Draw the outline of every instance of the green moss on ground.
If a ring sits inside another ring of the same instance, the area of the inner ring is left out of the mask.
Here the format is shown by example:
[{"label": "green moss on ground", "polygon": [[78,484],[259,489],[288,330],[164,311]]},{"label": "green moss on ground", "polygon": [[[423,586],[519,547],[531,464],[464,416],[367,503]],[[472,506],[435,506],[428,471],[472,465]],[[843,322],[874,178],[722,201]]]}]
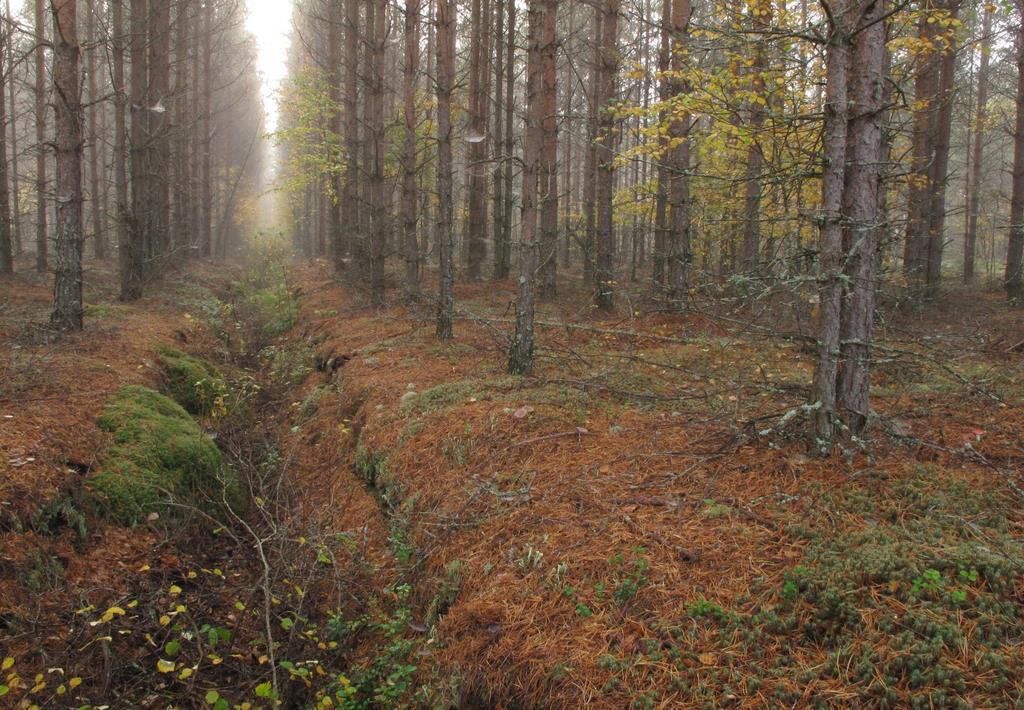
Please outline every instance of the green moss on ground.
[{"label": "green moss on ground", "polygon": [[101,428],[113,434],[113,442],[100,456],[95,474],[89,480],[94,502],[100,511],[122,524],[131,525],[144,520],[150,513],[167,513],[171,501],[195,505],[210,510],[209,502],[226,500],[232,508],[239,509],[244,503],[241,486],[224,466],[220,451],[183,408],[170,399],[150,389],[139,386],[126,386],[108,402],[98,421]]},{"label": "green moss on ground", "polygon": [[168,394],[189,412],[198,415],[208,415],[223,408],[228,390],[227,383],[218,370],[206,361],[187,355],[178,350],[167,347],[160,347],[157,352],[157,363],[162,374]]}]

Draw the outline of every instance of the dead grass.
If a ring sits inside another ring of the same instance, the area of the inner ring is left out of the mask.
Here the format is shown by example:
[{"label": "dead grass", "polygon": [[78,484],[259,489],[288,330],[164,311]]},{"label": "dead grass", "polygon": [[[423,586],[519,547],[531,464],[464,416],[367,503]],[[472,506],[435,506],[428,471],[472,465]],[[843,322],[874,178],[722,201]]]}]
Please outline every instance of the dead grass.
[{"label": "dead grass", "polygon": [[[558,303],[544,306],[540,365],[533,377],[510,379],[504,373],[505,298],[512,286],[460,286],[459,303],[472,317],[458,321],[453,344],[434,341],[428,308],[418,321],[399,308],[366,312],[315,266],[295,274],[306,296],[299,322],[306,337],[316,337],[326,351],[353,356],[340,373],[341,399],[364,448],[386,467],[389,488],[405,496],[398,510],[415,552],[410,573],[420,580],[419,602],[426,611],[452,563],[460,563],[460,589],[438,625],[431,661],[462,680],[463,699],[486,707],[681,707],[702,703],[771,706],[776,689],[842,704],[860,696],[838,682],[771,680],[723,689],[728,667],[736,677],[756,677],[757,659],[711,640],[682,660],[689,673],[647,649],[667,644],[667,629],[687,622],[686,608],[703,600],[726,609],[757,611],[753,590],[779,590],[784,575],[803,559],[805,542],[790,533],[823,494],[870,470],[906,476],[923,463],[939,464],[970,485],[1002,491],[1020,483],[1020,399],[998,402],[928,359],[960,337],[968,319],[941,329],[937,340],[919,339],[950,315],[943,311],[921,317],[908,332],[891,325],[882,332],[887,346],[921,353],[892,360],[945,387],[922,393],[898,369],[877,379],[888,389],[875,402],[882,417],[867,457],[811,459],[801,439],[758,435],[806,400],[814,362],[796,341],[741,332],[723,320],[655,313],[611,321]],[[987,297],[969,317],[991,323],[995,333],[1012,333],[1022,320]],[[1011,380],[1020,358],[993,355],[990,344],[965,354],[965,361],[993,368],[1004,383]],[[795,655],[794,667],[813,668],[826,658],[811,646],[788,649],[783,635],[760,651]],[[704,702],[694,686],[705,682],[721,693]],[[329,304],[339,315],[317,316]],[[564,317],[583,327],[557,326]]]}]

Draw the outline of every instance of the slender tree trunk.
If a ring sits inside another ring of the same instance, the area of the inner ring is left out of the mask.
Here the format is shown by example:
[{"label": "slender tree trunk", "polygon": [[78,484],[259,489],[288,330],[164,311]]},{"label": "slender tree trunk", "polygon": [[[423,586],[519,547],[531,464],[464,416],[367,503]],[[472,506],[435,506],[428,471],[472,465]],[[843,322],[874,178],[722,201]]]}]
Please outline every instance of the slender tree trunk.
[{"label": "slender tree trunk", "polygon": [[[671,230],[668,213],[668,198],[671,175],[669,171],[670,147],[669,135],[659,133],[657,171],[657,183],[655,199],[655,218],[654,249],[652,261],[652,288],[655,296],[667,293],[668,288],[667,277],[668,248]],[[673,35],[673,0],[663,0],[661,10],[660,43],[658,59],[660,107],[658,117],[660,125],[669,122],[671,108],[669,104],[677,84],[671,81],[669,77],[674,40]]]},{"label": "slender tree trunk", "polygon": [[145,217],[149,246],[147,278],[158,276],[158,268],[165,260],[170,251],[169,230],[169,189],[168,168],[170,164],[170,147],[168,127],[168,109],[170,78],[170,0],[150,0],[150,32],[148,44],[148,66],[149,72],[147,118],[148,132],[146,150],[146,168],[148,175],[146,183],[148,194]]},{"label": "slender tree trunk", "polygon": [[934,295],[940,275],[944,235],[945,203],[955,62],[955,32],[944,28],[944,23],[935,22],[935,10],[942,10],[954,20],[961,0],[929,0],[924,5],[919,21],[918,37],[922,44],[932,47],[931,51],[921,51],[916,61],[914,98],[917,107],[914,113],[911,145],[912,149],[912,177],[908,190],[908,211],[903,268],[909,282],[926,296]]},{"label": "slender tree trunk", "polygon": [[843,263],[842,216],[848,123],[850,48],[850,28],[855,25],[855,18],[849,17],[851,0],[823,0],[832,19],[826,49],[826,77],[822,150],[823,169],[819,245],[819,279],[820,291],[819,354],[814,383],[817,400],[816,435],[823,448],[830,448],[835,437],[838,421],[838,383],[843,285]]},{"label": "slender tree trunk", "polygon": [[[936,295],[941,279],[941,271],[945,240],[946,192],[949,175],[949,159],[953,112],[953,101],[955,92],[956,52],[956,32],[949,32],[949,45],[942,54],[937,98],[938,102],[934,140],[934,150],[929,178],[930,192],[929,220],[927,225],[928,249],[926,268],[926,296],[931,298]],[[954,0],[948,4],[949,18],[954,22],[957,18],[960,0]]]},{"label": "slender tree trunk", "polygon": [[597,277],[595,260],[596,252],[596,190],[600,99],[599,95],[603,58],[601,42],[603,13],[600,7],[594,7],[591,36],[595,47],[593,63],[591,70],[591,85],[588,103],[588,139],[583,181],[583,206],[585,217],[583,248],[584,262],[583,275],[585,285],[595,286]]},{"label": "slender tree trunk", "polygon": [[1011,303],[1017,305],[1024,305],[1024,0],[1016,0],[1019,14],[1017,48],[1018,85],[1016,103],[1016,118],[1014,140],[1014,157],[1012,177],[1012,188],[1009,235],[1004,280],[1006,292]]},{"label": "slender tree trunk", "polygon": [[82,263],[83,232],[82,227],[82,155],[83,149],[81,91],[81,76],[79,66],[79,47],[76,29],[76,0],[51,0],[53,27],[53,73],[55,104],[56,201],[57,209],[55,251],[54,309],[50,321],[56,328],[66,331],[79,331],[83,328]]},{"label": "slender tree trunk", "polygon": [[190,137],[192,130],[189,120],[189,94],[194,92],[194,87],[189,81],[192,65],[189,59],[193,30],[193,0],[180,0],[176,17],[177,33],[174,44],[175,57],[174,66],[174,102],[173,163],[174,167],[172,224],[170,229],[173,254],[176,262],[181,262],[190,255],[189,227],[190,223],[189,206],[192,201],[189,194],[191,178]]},{"label": "slender tree trunk", "polygon": [[418,299],[420,295],[419,268],[417,177],[417,119],[416,94],[419,67],[420,37],[419,27],[420,17],[420,0],[406,0],[405,11],[405,61],[403,73],[403,107],[405,123],[402,196],[403,250],[405,265],[404,291],[406,299],[410,301]]},{"label": "slender tree trunk", "polygon": [[514,0],[506,0],[507,18],[505,61],[504,138],[502,188],[502,230],[496,236],[494,279],[508,279],[511,269],[512,233],[513,225],[513,198],[514,146],[515,80],[516,12],[516,4]]},{"label": "slender tree trunk", "polygon": [[[0,274],[11,274],[14,270],[14,250],[8,182],[6,120],[7,122],[6,99],[7,95],[4,87],[0,86]],[[5,43],[11,41],[13,33],[7,28],[0,28],[0,77],[12,71],[13,67],[7,61],[9,55],[6,50]]]},{"label": "slender tree trunk", "polygon": [[46,20],[44,0],[35,0],[35,29],[36,37],[35,60],[35,110],[36,132],[36,192],[37,198],[36,237],[36,268],[39,273],[45,273],[48,268],[48,233],[47,158],[47,96],[48,88],[45,69]]},{"label": "slender tree trunk", "polygon": [[977,240],[981,184],[984,173],[984,152],[985,124],[987,116],[988,88],[988,78],[992,36],[992,17],[993,13],[982,7],[984,16],[980,46],[980,65],[976,81],[978,94],[973,129],[973,161],[967,210],[968,214],[964,245],[963,281],[970,284],[975,279],[975,256]]},{"label": "slender tree trunk", "polygon": [[884,0],[873,0],[868,6],[860,25],[863,29],[854,36],[851,64],[854,68],[849,85],[849,96],[858,113],[850,117],[848,126],[843,213],[845,220],[843,240],[845,277],[844,314],[841,332],[840,377],[838,384],[838,407],[850,437],[857,437],[863,432],[869,417],[869,375],[875,308],[877,253],[884,226],[879,223],[883,140],[882,136],[886,97],[886,27],[883,20],[887,6]]},{"label": "slender tree trunk", "polygon": [[488,75],[486,37],[490,30],[483,29],[484,5],[490,5],[484,0],[471,0],[471,26],[468,97],[468,123],[467,188],[465,192],[467,220],[465,234],[466,278],[470,280],[479,280],[482,275],[482,265],[486,250],[486,129],[484,83],[484,76]]},{"label": "slender tree trunk", "polygon": [[[675,145],[670,150],[668,156],[668,197],[670,212],[668,276],[669,285],[668,300],[676,308],[682,308],[685,304],[689,288],[689,270],[691,259],[690,235],[691,231],[690,176],[690,148],[689,129],[691,118],[688,112],[678,116],[678,112],[670,122],[669,133]],[[674,46],[670,63],[672,71],[670,82],[670,92],[674,97],[684,94],[688,89],[685,81],[681,78],[685,70],[683,56],[691,13],[690,0],[672,0],[672,32],[674,39]]]},{"label": "slender tree trunk", "polygon": [[121,262],[121,299],[127,301],[136,300],[142,296],[146,270],[147,248],[145,211],[148,192],[148,171],[146,161],[146,143],[148,139],[148,112],[145,108],[148,104],[148,72],[146,52],[148,9],[146,0],[131,0],[130,11],[130,41],[131,145],[130,153],[131,171],[131,206],[128,224],[127,249],[123,250]]},{"label": "slender tree trunk", "polygon": [[[99,165],[99,150],[103,135],[99,130],[97,106],[101,98],[97,82],[97,65],[95,57],[95,47],[85,50],[85,58],[89,103],[87,117],[89,149],[88,156],[90,187],[89,194],[94,255],[96,259],[105,259],[107,255],[106,237],[102,216],[103,212],[102,195]],[[96,43],[95,18],[95,0],[88,0],[85,7],[86,21],[86,41],[89,46]]]},{"label": "slender tree trunk", "polygon": [[455,0],[438,0],[436,21],[437,63],[437,75],[438,185],[438,206],[437,237],[440,267],[440,288],[436,330],[437,337],[443,341],[453,338],[454,301],[454,262],[452,124],[452,112],[451,105],[455,68]]},{"label": "slender tree trunk", "polygon": [[[757,37],[755,41],[751,70],[751,90],[753,97],[749,109],[750,144],[748,148],[745,181],[745,193],[744,228],[741,259],[743,270],[754,273],[759,267],[761,244],[761,224],[760,220],[762,183],[761,178],[764,162],[759,136],[767,115],[767,93],[765,89],[765,73],[768,67],[767,37]],[[771,25],[772,5],[770,0],[755,0],[750,7],[754,33],[766,33]]]},{"label": "slender tree trunk", "polygon": [[386,143],[384,111],[385,51],[387,36],[387,0],[370,0],[368,7],[367,29],[371,37],[372,51],[369,69],[371,82],[369,94],[367,101],[370,107],[369,126],[372,137],[372,161],[370,167],[370,188],[371,232],[369,245],[371,302],[379,308],[385,304],[385,274],[384,263],[388,226],[384,187],[384,170]]},{"label": "slender tree trunk", "polygon": [[212,2],[204,2],[202,18],[202,45],[201,49],[202,63],[201,81],[202,101],[202,111],[199,122],[200,142],[200,164],[199,191],[200,215],[199,236],[200,252],[203,257],[213,254],[212,233],[213,202],[212,139],[211,129],[213,108],[212,93],[212,39],[214,8]]},{"label": "slender tree trunk", "polygon": [[504,155],[504,89],[503,80],[505,72],[505,13],[506,1],[513,2],[515,0],[496,0],[494,18],[495,25],[494,44],[494,89],[494,104],[493,153],[495,157],[492,179],[493,184],[492,201],[492,224],[494,239],[493,275],[495,279],[508,277],[499,274],[500,257],[499,252],[502,246],[502,238],[504,227],[504,218],[503,203],[504,199],[503,168],[510,156]]},{"label": "slender tree trunk", "polygon": [[617,84],[616,79],[620,61],[618,46],[618,27],[620,0],[605,0],[596,11],[602,13],[597,90],[595,100],[597,114],[595,199],[597,252],[596,268],[597,284],[595,302],[602,311],[610,311],[614,305],[615,277],[615,237],[613,217],[614,184],[615,172],[615,150],[618,140],[618,130],[612,106],[617,98]]},{"label": "slender tree trunk", "polygon": [[519,293],[516,305],[516,324],[508,358],[508,371],[513,374],[528,374],[532,372],[534,361],[534,293],[540,243],[537,239],[538,213],[537,204],[544,159],[542,155],[544,139],[545,102],[540,95],[545,89],[545,51],[547,14],[550,10],[550,0],[531,0],[528,6],[526,121],[524,130],[522,184],[522,227],[520,243],[520,264]]},{"label": "slender tree trunk", "polygon": [[362,215],[358,198],[359,161],[358,78],[359,54],[359,0],[346,0],[345,11],[345,89],[344,93],[345,111],[345,126],[347,161],[343,192],[343,207],[345,211],[345,223],[350,235],[345,241],[344,249],[346,257],[352,253],[353,243],[359,245],[363,242],[360,230]]},{"label": "slender tree trunk", "polygon": [[543,13],[543,23],[541,29],[541,83],[539,87],[542,114],[541,133],[541,159],[538,176],[539,206],[539,258],[540,296],[548,300],[557,294],[558,196],[558,141],[557,32],[558,0],[547,0],[542,7]]},{"label": "slender tree trunk", "polygon": [[[11,189],[11,198],[13,214],[13,253],[16,258],[22,254],[24,246],[22,228],[22,220],[20,188],[21,184],[19,164],[20,158],[17,121],[18,117],[16,94],[15,58],[13,36],[13,31],[6,42],[6,57],[9,76],[7,83],[7,87],[9,99],[9,116],[11,132],[10,141],[11,176],[12,180]],[[6,0],[7,17],[11,17],[10,0]]]},{"label": "slender tree trunk", "polygon": [[[330,114],[330,146],[339,150],[343,140],[342,90],[341,61],[342,9],[341,0],[327,0],[328,15],[327,20],[327,33],[328,55],[327,77],[331,99]],[[339,170],[332,170],[330,174],[329,227],[329,251],[336,274],[345,270],[345,259],[343,216],[342,176]],[[332,160],[332,163],[340,164],[340,160]]]},{"label": "slender tree trunk", "polygon": [[125,33],[123,17],[123,0],[111,0],[112,74],[114,97],[114,142],[113,155],[116,210],[116,231],[121,282],[121,297],[128,300],[139,297],[132,294],[135,288],[135,275],[140,267],[134,259],[133,231],[128,229],[129,200],[126,155],[128,141],[126,115],[127,100],[124,75]]}]

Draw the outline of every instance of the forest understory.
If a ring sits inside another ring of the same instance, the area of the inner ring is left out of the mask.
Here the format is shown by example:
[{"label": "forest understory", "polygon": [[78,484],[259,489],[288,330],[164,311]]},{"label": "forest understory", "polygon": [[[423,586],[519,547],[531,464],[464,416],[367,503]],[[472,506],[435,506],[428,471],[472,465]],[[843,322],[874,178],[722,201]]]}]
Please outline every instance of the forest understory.
[{"label": "forest understory", "polygon": [[[107,263],[88,264],[87,331],[55,340],[48,328],[49,285],[32,274],[15,277],[0,310],[0,457],[14,474],[0,480],[0,627],[5,641],[0,705],[15,707],[598,707],[1017,707],[1024,703],[1020,608],[1024,591],[1022,389],[1022,319],[993,292],[954,293],[927,308],[881,308],[871,396],[876,413],[860,450],[822,459],[804,437],[815,355],[786,300],[714,299],[684,315],[664,313],[637,293],[618,316],[596,312],[568,284],[560,298],[538,306],[538,361],[532,376],[508,376],[503,365],[514,282],[459,284],[455,341],[436,341],[430,307],[367,308],[364,294],[334,279],[325,261],[287,263],[279,253],[265,253],[243,268],[199,260],[134,304],[116,304],[117,275]],[[154,454],[170,473],[147,499],[117,489],[117,477]],[[163,442],[193,442],[145,450],[157,425],[132,426],[155,410]],[[175,458],[214,462],[204,470]]]}]

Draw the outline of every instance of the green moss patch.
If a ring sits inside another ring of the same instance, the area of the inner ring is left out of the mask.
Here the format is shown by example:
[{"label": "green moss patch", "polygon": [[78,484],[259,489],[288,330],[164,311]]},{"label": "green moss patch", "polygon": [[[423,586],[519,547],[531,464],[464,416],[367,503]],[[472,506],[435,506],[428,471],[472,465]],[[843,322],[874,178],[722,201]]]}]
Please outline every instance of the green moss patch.
[{"label": "green moss patch", "polygon": [[168,394],[189,412],[198,415],[208,415],[224,408],[228,389],[226,381],[216,368],[206,361],[187,355],[173,348],[163,347],[157,350],[157,363],[164,379]]},{"label": "green moss patch", "polygon": [[241,508],[244,500],[239,483],[224,466],[220,451],[183,408],[170,399],[148,388],[128,385],[107,403],[98,421],[101,428],[113,434],[113,442],[99,457],[96,473],[89,480],[94,502],[101,511],[118,522],[129,525],[142,521],[150,514],[168,512],[170,502],[192,503],[209,511],[211,502],[227,501],[233,508]]}]

